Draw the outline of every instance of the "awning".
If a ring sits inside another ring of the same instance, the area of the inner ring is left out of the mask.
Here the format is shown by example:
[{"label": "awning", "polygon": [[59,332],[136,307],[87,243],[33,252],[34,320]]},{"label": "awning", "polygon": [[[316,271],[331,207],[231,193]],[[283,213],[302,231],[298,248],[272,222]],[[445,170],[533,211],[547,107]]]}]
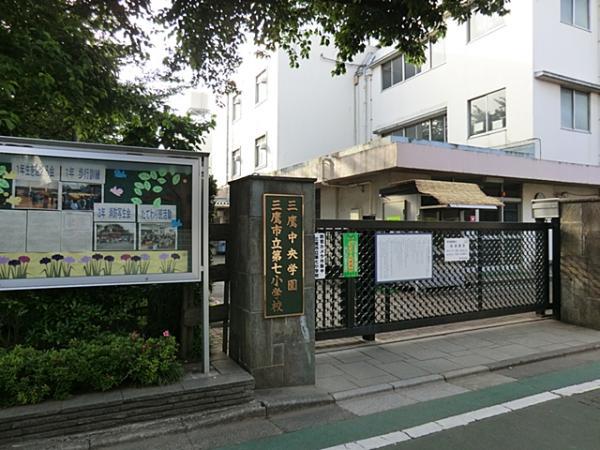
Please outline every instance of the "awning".
[{"label": "awning", "polygon": [[421,209],[434,208],[453,208],[476,209],[495,209],[504,205],[501,201],[484,193],[477,184],[471,183],[451,182],[428,180],[408,180],[402,182],[396,183],[380,190],[380,195],[386,197],[392,195],[404,195],[417,194],[428,195],[434,198],[438,203],[437,205],[426,206]]}]

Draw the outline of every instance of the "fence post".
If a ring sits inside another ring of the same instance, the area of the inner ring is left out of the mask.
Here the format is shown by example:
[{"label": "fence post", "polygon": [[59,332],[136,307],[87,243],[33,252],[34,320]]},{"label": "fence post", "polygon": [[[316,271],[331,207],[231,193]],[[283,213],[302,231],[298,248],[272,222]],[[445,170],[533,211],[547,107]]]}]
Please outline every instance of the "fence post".
[{"label": "fence post", "polygon": [[477,250],[478,254],[477,263],[477,308],[480,312],[483,308],[483,265],[482,261],[483,255],[483,240],[481,236],[481,231],[477,229]]},{"label": "fence post", "polygon": [[552,229],[552,302],[553,312],[556,319],[560,320],[561,316],[561,272],[560,274],[561,266],[561,235],[560,218],[553,218],[551,223]]}]

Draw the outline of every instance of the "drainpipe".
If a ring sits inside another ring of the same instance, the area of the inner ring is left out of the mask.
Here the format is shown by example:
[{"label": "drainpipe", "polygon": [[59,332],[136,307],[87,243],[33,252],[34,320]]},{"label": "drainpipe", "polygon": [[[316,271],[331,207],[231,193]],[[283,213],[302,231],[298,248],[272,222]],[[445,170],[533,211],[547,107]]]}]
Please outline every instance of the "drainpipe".
[{"label": "drainpipe", "polygon": [[230,95],[231,94],[227,93],[226,104],[226,180],[229,181],[231,177],[229,165],[230,159],[230,141],[229,143],[230,135],[230,122],[229,117],[230,111]]}]

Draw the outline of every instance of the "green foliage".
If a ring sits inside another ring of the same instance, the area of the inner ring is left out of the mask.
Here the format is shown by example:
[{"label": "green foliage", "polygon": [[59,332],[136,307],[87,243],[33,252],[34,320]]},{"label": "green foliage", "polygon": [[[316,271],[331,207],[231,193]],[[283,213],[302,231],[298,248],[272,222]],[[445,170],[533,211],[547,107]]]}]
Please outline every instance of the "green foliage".
[{"label": "green foliage", "polygon": [[292,66],[298,66],[298,59],[308,57],[314,36],[323,44],[332,43],[338,50],[335,74],[343,73],[347,62],[363,51],[370,40],[385,46],[393,46],[416,62],[423,61],[425,46],[429,40],[435,41],[445,34],[448,20],[466,21],[473,12],[506,14],[508,0],[364,0],[343,1],[319,0],[287,0],[256,2],[244,0],[174,0],[170,8],[164,8],[159,18],[176,35],[177,43],[171,57],[170,64],[174,71],[191,66],[197,78],[218,92],[231,92],[236,88],[228,83],[241,61],[239,50],[249,34],[255,42],[269,50],[279,47],[287,52]]},{"label": "green foliage", "polygon": [[144,286],[123,286],[63,289],[59,290],[8,292],[0,294],[0,347],[10,347],[21,344],[41,349],[66,347],[72,339],[94,339],[107,332],[126,335],[135,329],[147,336],[160,336],[163,329],[169,329],[174,334],[178,334],[181,299],[181,285],[146,285]]},{"label": "green foliage", "polygon": [[177,345],[174,337],[166,337],[143,339],[136,335],[127,336],[105,335],[93,341],[72,340],[66,349],[37,350],[30,347],[18,346],[10,350],[0,350],[0,406],[20,405],[37,403],[46,399],[64,399],[75,393],[94,391],[106,391],[124,385],[153,385],[170,383],[180,378],[182,374],[182,368],[177,359]]},{"label": "green foliage", "polygon": [[129,62],[142,62],[146,60],[147,34],[139,27],[137,18],[150,18],[149,0],[126,0],[119,2],[106,2],[95,0],[46,0],[42,2],[33,0],[0,0],[0,135],[97,142],[167,148],[196,149],[203,141],[203,135],[214,126],[214,122],[197,123],[191,117],[174,114],[165,104],[166,96],[172,94],[173,90],[161,92],[147,88],[143,83],[126,83],[119,79],[121,67]]}]

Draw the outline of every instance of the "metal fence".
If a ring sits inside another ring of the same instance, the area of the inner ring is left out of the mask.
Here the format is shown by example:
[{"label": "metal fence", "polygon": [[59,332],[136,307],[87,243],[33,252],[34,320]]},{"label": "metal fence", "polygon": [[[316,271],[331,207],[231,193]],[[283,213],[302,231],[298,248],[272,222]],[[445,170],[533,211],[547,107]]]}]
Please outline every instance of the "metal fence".
[{"label": "metal fence", "polygon": [[[530,311],[543,311],[550,307],[549,284],[549,223],[443,223],[317,220],[316,232],[325,234],[325,279],[316,280],[316,326],[317,340],[350,336],[371,336],[379,332]],[[375,236],[380,233],[389,234],[426,233],[432,235],[432,278],[420,280],[384,283],[377,283],[375,272],[376,251]],[[343,233],[354,232],[359,234],[359,272],[356,278],[343,278]],[[468,238],[470,246],[468,261],[444,262],[444,242],[445,238]]]}]

